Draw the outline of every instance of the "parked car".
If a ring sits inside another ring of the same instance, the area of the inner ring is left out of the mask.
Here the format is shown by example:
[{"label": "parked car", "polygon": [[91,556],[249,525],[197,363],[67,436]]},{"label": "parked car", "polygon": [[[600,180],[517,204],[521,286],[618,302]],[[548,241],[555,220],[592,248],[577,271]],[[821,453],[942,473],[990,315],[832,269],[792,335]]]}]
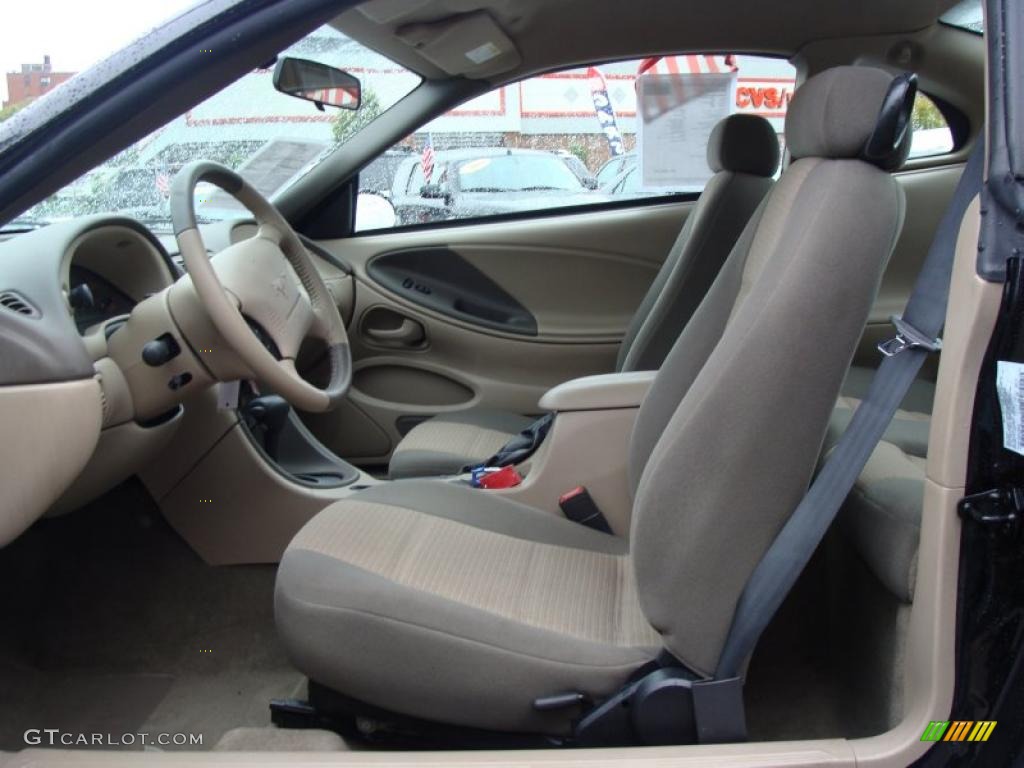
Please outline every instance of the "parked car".
[{"label": "parked car", "polygon": [[636,153],[632,152],[621,155],[614,156],[601,165],[595,175],[599,189],[603,189],[607,188],[627,170],[636,166],[637,161],[637,157]]},{"label": "parked car", "polygon": [[560,157],[586,188],[592,190],[597,189],[599,185],[595,175],[587,167],[583,160],[568,150],[561,149],[555,150],[555,154]]},{"label": "parked car", "polygon": [[[654,190],[643,186],[641,169],[635,153],[629,153],[609,160],[599,170],[597,176],[600,192],[616,199],[623,199],[649,197],[654,191],[679,194],[698,193],[702,190],[703,186],[682,186],[670,189],[661,188]],[[610,174],[615,171],[614,175]]]},{"label": "parked car", "polygon": [[593,203],[607,200],[606,196],[586,188],[583,182],[569,167],[563,157],[548,151],[492,147],[488,148],[437,151],[429,181],[424,177],[420,155],[412,156],[399,165],[392,187],[391,197],[399,224],[407,225]]},{"label": "parked car", "polygon": [[419,157],[410,149],[401,149],[393,148],[386,151],[362,169],[359,174],[360,186],[360,191],[373,193],[389,198],[392,193],[392,187],[398,171],[404,162],[412,157]]}]

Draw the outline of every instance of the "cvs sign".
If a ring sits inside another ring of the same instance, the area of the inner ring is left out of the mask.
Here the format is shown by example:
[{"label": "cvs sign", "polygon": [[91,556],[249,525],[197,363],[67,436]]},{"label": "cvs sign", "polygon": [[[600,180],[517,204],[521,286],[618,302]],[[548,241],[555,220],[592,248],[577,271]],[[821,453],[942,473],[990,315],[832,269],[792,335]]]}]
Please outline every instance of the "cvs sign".
[{"label": "cvs sign", "polygon": [[736,111],[757,114],[767,117],[780,117],[784,115],[793,94],[795,84],[794,80],[773,79],[739,78],[735,93],[735,105]]}]

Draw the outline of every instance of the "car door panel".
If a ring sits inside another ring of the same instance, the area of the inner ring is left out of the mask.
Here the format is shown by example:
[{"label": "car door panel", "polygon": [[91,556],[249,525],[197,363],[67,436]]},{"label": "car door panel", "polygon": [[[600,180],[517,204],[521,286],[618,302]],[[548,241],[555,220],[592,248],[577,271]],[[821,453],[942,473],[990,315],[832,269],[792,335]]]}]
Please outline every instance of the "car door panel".
[{"label": "car door panel", "polygon": [[[692,208],[692,202],[675,202],[490,223],[481,222],[360,236],[318,244],[353,266],[354,296],[349,332],[355,362],[352,388],[344,408],[330,414],[303,416],[314,433],[341,456],[363,463],[385,462],[405,430],[430,415],[481,406],[506,409],[525,414],[538,413],[537,400],[551,387],[575,377],[612,371],[627,325]],[[499,317],[518,309],[535,323],[531,333],[523,332],[527,321],[509,324]],[[423,300],[436,292],[460,301],[458,306]]]}]

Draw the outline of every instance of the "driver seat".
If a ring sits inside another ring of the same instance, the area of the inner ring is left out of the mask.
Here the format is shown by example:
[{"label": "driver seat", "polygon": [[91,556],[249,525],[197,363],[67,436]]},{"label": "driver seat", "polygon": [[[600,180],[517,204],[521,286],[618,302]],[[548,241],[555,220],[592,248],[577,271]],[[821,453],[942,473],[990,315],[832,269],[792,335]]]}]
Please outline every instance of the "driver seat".
[{"label": "driver seat", "polygon": [[889,172],[906,158],[910,131],[898,139],[893,111],[908,119],[909,104],[891,97],[895,78],[878,68],[842,67],[820,73],[797,91],[786,121],[788,147],[794,159],[745,229],[702,304],[671,350],[639,412],[628,455],[634,502],[630,539],[614,537],[451,480],[405,480],[383,484],[326,507],[302,528],[284,554],[278,571],[275,606],[278,630],[294,665],[320,686],[389,712],[458,726],[559,736],[570,733],[585,704],[538,709],[536,699],[571,692],[597,702],[617,692],[634,672],[667,653],[698,676],[713,674],[746,580],[807,489],[839,390],[903,221],[903,193]]}]

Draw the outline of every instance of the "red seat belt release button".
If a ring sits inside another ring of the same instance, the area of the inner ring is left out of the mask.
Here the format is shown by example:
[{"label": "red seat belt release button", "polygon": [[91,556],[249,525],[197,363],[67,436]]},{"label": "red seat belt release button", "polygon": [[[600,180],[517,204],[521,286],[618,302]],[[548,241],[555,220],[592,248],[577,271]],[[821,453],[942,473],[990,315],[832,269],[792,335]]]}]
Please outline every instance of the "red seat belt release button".
[{"label": "red seat belt release button", "polygon": [[509,488],[517,486],[521,483],[523,479],[514,466],[505,466],[496,471],[485,473],[479,480],[479,487],[486,489],[498,489]]},{"label": "red seat belt release button", "polygon": [[573,498],[582,494],[587,493],[585,487],[581,485],[576,487],[560,496],[558,502],[560,507],[561,507],[570,502]]}]

